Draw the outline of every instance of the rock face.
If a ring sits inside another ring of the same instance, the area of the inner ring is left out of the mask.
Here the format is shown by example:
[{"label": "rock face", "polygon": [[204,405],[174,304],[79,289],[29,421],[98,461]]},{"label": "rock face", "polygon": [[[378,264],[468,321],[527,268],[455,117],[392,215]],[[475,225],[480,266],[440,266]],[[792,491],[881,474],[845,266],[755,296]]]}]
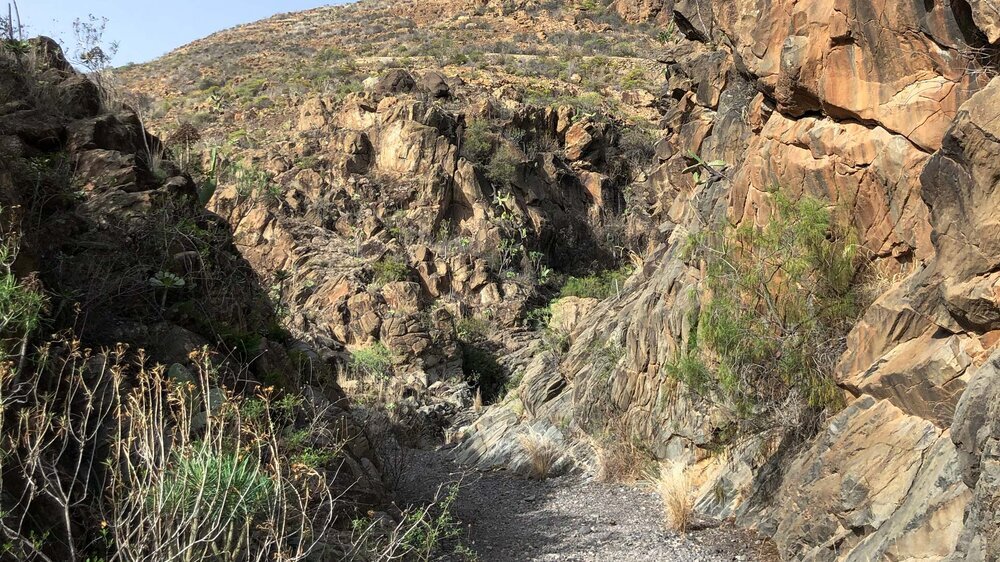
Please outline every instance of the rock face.
[{"label": "rock face", "polygon": [[[333,485],[355,501],[371,505],[383,500],[384,490],[376,459],[335,378],[336,362],[323,359],[316,349],[280,330],[273,304],[248,263],[237,252],[228,223],[199,204],[197,185],[172,162],[164,145],[144,129],[137,115],[127,107],[106,105],[96,84],[70,67],[55,41],[43,38],[29,42],[33,52],[12,65],[13,57],[4,56],[0,62],[0,89],[11,98],[0,110],[0,142],[4,163],[0,178],[0,233],[19,242],[14,270],[51,296],[45,330],[62,331],[91,349],[119,349],[124,363],[141,362],[134,354],[142,350],[144,364],[194,372],[194,353],[207,348],[220,377],[236,377],[245,385],[285,385],[298,378],[302,361],[311,365],[315,407],[325,407],[331,426],[341,427],[349,434],[340,472],[331,472]],[[171,283],[154,283],[153,279],[170,279]],[[38,61],[35,69],[24,61]]]},{"label": "rock face", "polygon": [[[655,148],[660,163],[637,192],[649,202],[650,219],[659,226],[654,247],[621,296],[606,300],[572,325],[569,351],[529,370],[516,397],[469,428],[461,458],[489,466],[517,456],[509,454],[510,437],[523,429],[511,413],[526,412],[528,424],[601,428],[613,421],[660,459],[683,459],[708,476],[697,506],[708,515],[729,516],[772,535],[786,560],[996,560],[998,496],[996,369],[992,361],[998,330],[996,194],[996,114],[1000,84],[970,70],[969,52],[994,49],[977,42],[977,32],[994,41],[994,13],[985,5],[941,2],[873,5],[869,2],[652,2],[616,1],[616,10],[630,20],[656,21],[666,9],[689,40],[667,51],[669,101],[661,123],[671,134]],[[691,340],[701,299],[702,270],[682,250],[690,233],[724,224],[763,223],[769,214],[775,184],[788,193],[822,198],[846,212],[866,250],[888,278],[853,330],[835,373],[849,402],[801,446],[759,443],[766,454],[738,453],[722,468],[705,456],[728,416],[709,401],[693,398],[664,374],[664,366]],[[725,171],[698,185],[685,173],[690,154],[726,163]],[[588,143],[583,131],[571,131],[575,146]]]},{"label": "rock face", "polygon": [[[615,0],[610,7],[624,20],[656,31],[655,64],[665,74],[655,88],[616,95],[635,115],[655,116],[657,138],[641,139],[654,159],[639,175],[618,170],[627,126],[578,107],[523,103],[538,85],[466,73],[469,85],[451,72],[469,68],[457,54],[443,71],[396,68],[365,81],[365,92],[302,98],[290,137],[242,155],[271,172],[277,193],[252,195],[236,181],[224,181],[210,206],[234,226],[239,250],[262,277],[279,281],[294,334],[331,356],[378,341],[391,344],[418,394],[457,376],[466,364],[458,324],[489,316],[502,330],[492,341],[503,367],[522,376],[517,388],[458,433],[460,460],[485,467],[525,465],[516,437],[529,430],[554,437],[580,431],[599,436],[613,429],[659,460],[682,461],[699,474],[697,509],[709,516],[728,517],[773,535],[785,560],[997,560],[1000,467],[997,347],[1000,337],[1000,231],[997,221],[1000,85],[996,75],[1000,17],[991,2],[953,0],[898,2],[859,0]],[[788,196],[820,198],[855,231],[868,268],[860,275],[870,300],[845,339],[844,352],[829,369],[844,397],[843,407],[807,427],[785,424],[732,448],[724,461],[715,455],[733,425],[733,412],[670,376],[667,366],[698,342],[698,314],[711,296],[705,285],[705,266],[688,251],[691,239],[732,226],[764,225],[774,211],[774,186]],[[483,30],[546,41],[546,33],[615,33],[614,24],[589,18],[583,2],[560,5],[557,17],[539,1],[371,2],[418,29],[447,30],[470,46]],[[540,279],[511,274],[503,252],[514,237],[564,271],[617,235],[635,252],[636,272],[619,292],[600,302],[567,299],[552,306],[549,335],[559,334],[557,346],[518,324],[538,300]],[[148,181],[140,164],[129,159],[108,121],[87,120],[67,131],[40,115],[23,115],[16,134],[35,143],[61,137],[82,150],[118,151],[80,159],[84,172],[98,174],[108,158],[116,162],[111,191],[129,194]],[[586,78],[568,69],[565,91],[580,96]],[[541,63],[530,55],[514,55],[509,66]],[[626,199],[629,212],[615,224]]]},{"label": "rock face", "polygon": [[[540,107],[463,91],[461,81],[437,72],[425,72],[417,82],[409,72],[397,68],[372,81],[370,89],[343,98],[312,97],[302,104],[289,139],[246,154],[243,161],[219,163],[225,169],[266,166],[262,182],[271,192],[250,190],[235,172],[224,176],[208,207],[233,224],[235,244],[257,272],[274,284],[287,308],[289,329],[329,357],[347,358],[356,351],[384,344],[394,355],[391,391],[435,401],[431,386],[464,387],[466,378],[480,376],[468,349],[480,335],[465,333],[464,324],[488,321],[504,329],[518,329],[532,302],[538,301],[542,266],[567,270],[604,259],[612,252],[602,229],[619,215],[624,165],[610,156],[618,152],[620,124],[599,121],[570,106]],[[445,426],[456,409],[451,404],[438,421]]]},{"label": "rock face", "polygon": [[952,438],[958,450],[962,475],[967,486],[975,490],[975,495],[967,511],[964,530],[959,538],[959,546],[951,560],[995,560],[1000,558],[1000,421],[1000,367],[997,362],[998,358],[995,353],[974,375],[967,391],[959,405],[951,431]]},{"label": "rock face", "polygon": [[902,560],[917,559],[942,559],[952,553],[960,542],[964,509],[971,495],[962,478],[957,454],[946,432],[927,420],[905,414],[888,401],[865,396],[855,401],[829,422],[826,430],[816,437],[810,449],[798,455],[785,472],[784,483],[776,492],[788,504],[764,514],[762,528],[768,531],[782,547],[784,556],[796,560],[833,560],[849,552],[852,559],[877,560],[892,556]]}]

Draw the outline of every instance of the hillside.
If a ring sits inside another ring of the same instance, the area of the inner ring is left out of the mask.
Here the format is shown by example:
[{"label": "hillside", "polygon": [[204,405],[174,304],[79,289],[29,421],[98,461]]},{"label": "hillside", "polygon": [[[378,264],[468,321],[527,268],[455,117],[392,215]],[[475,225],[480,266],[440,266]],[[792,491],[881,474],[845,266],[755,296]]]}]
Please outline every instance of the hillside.
[{"label": "hillside", "polygon": [[[492,93],[549,105],[561,99],[585,105],[587,109],[622,106],[621,118],[632,118],[641,124],[658,118],[658,113],[650,110],[656,99],[648,95],[663,85],[665,65],[657,60],[677,32],[645,24],[629,25],[597,8],[552,9],[539,2],[523,3],[524,10],[448,2],[363,2],[285,15],[224,31],[176,50],[153,63],[121,69],[121,81],[151,99],[150,118],[166,130],[182,121],[191,122],[222,140],[237,131],[280,130],[295,117],[302,102],[319,94],[339,99],[362,90],[364,80],[394,68],[440,71],[459,84],[456,93]],[[621,100],[623,96],[641,98],[638,104]]]},{"label": "hillside", "polygon": [[[330,508],[343,516],[320,535],[319,559],[631,560],[986,561],[1000,559],[999,234],[996,227],[999,17],[987,1],[938,2],[639,0],[364,0],[349,5],[282,15],[214,34],[146,64],[101,72],[114,98],[38,121],[39,107],[8,106],[4,132],[30,148],[16,154],[66,154],[81,194],[19,225],[26,257],[10,263],[8,275],[25,286],[40,277],[60,328],[76,326],[59,315],[76,306],[91,311],[76,335],[95,347],[123,341],[149,349],[152,361],[196,370],[190,340],[233,361],[234,384],[213,386],[238,397],[257,388],[334,403],[341,429],[304,447],[293,426],[280,442],[305,466],[366,482],[356,488],[331,480],[355,496]],[[81,141],[79,122],[119,112],[137,138]],[[151,238],[143,218],[121,227],[134,250],[112,251],[107,224],[137,204],[140,218],[173,211]],[[110,297],[81,299],[94,284],[90,262],[110,263],[107,276],[133,282]],[[15,175],[2,205],[31,208]],[[190,342],[180,356],[157,348],[182,338]],[[35,357],[8,345],[2,357],[23,362]],[[63,65],[61,89],[84,80]],[[64,215],[94,226],[61,231]],[[171,232],[154,253],[140,243]],[[212,419],[211,398],[196,406]]]}]

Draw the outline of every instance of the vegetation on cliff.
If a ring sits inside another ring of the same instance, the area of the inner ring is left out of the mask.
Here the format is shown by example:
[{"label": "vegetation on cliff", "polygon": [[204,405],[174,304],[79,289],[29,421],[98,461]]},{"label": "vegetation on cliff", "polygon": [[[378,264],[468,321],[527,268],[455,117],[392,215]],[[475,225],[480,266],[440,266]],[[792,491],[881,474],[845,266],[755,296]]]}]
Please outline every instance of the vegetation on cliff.
[{"label": "vegetation on cliff", "polygon": [[834,366],[845,349],[846,335],[858,317],[858,306],[855,283],[859,266],[857,236],[823,202],[805,195],[793,201],[783,191],[772,192],[773,209],[763,227],[748,223],[719,232],[694,235],[690,242],[693,259],[702,260],[706,267],[704,302],[697,316],[697,325],[685,347],[667,367],[668,374],[685,383],[691,390],[726,404],[734,414],[741,432],[757,433],[781,424],[787,429],[805,423],[796,413],[802,409],[835,411],[842,403],[842,395],[833,378]]}]

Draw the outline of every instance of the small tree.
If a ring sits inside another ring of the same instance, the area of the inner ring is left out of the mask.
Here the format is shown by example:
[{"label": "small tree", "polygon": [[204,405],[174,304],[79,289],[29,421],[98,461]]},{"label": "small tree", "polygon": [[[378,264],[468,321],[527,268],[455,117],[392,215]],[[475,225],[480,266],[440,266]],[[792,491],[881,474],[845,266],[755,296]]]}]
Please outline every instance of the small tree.
[{"label": "small tree", "polygon": [[668,367],[668,372],[697,392],[718,394],[734,410],[744,430],[765,430],[790,401],[815,411],[837,405],[841,397],[831,376],[835,362],[844,349],[846,335],[857,314],[854,286],[858,245],[853,231],[834,219],[829,209],[820,201],[806,196],[794,202],[776,190],[772,197],[774,208],[769,222],[761,227],[748,223],[720,234],[694,237],[692,249],[706,264],[706,299],[697,318],[697,329],[686,348]]},{"label": "small tree", "polygon": [[117,41],[105,43],[104,36],[108,21],[106,17],[97,17],[91,14],[85,20],[78,18],[73,22],[73,27],[76,44],[73,56],[77,62],[92,72],[99,74],[111,66],[111,62],[118,51],[120,45]]},{"label": "small tree", "polygon": [[104,37],[108,21],[107,17],[97,17],[91,14],[85,19],[77,18],[73,23],[75,43],[72,55],[74,62],[88,70],[92,78],[96,82],[107,102],[111,92],[111,86],[109,72],[111,64],[119,49],[118,41],[106,42]]}]

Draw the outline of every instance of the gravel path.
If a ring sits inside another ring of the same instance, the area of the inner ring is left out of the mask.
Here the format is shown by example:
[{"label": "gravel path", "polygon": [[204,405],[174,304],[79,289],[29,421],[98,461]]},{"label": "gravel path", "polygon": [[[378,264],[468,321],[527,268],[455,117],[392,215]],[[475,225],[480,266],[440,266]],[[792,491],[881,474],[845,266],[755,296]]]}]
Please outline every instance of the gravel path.
[{"label": "gravel path", "polygon": [[581,476],[568,476],[541,481],[527,480],[503,471],[485,473],[465,470],[454,464],[446,451],[414,451],[410,475],[397,495],[400,506],[422,504],[431,500],[440,485],[461,481],[461,487],[453,512],[466,528],[463,544],[476,553],[480,562],[560,561],[569,562],[661,561],[666,562],[770,562],[773,558],[768,543],[731,526],[704,529],[682,536],[664,531],[658,498],[650,492],[637,487],[592,482]]}]

